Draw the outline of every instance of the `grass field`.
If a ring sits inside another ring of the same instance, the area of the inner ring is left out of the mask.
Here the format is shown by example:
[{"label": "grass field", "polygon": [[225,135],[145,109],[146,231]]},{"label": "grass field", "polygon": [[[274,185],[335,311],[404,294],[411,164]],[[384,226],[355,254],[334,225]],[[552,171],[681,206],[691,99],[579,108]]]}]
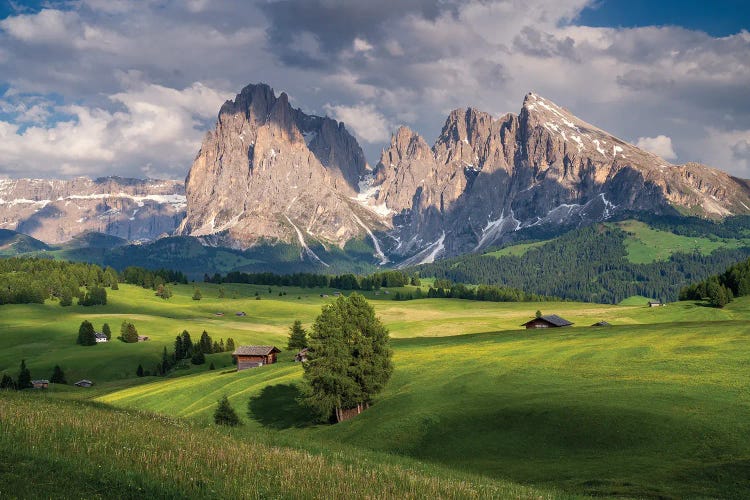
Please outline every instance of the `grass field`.
[{"label": "grass field", "polygon": [[[215,339],[233,337],[237,343],[272,343],[284,348],[287,328],[295,318],[309,325],[329,298],[320,297],[322,291],[258,286],[227,286],[227,297],[236,292],[239,299],[218,299],[216,286],[200,284],[204,300],[191,301],[193,286],[179,285],[172,300],[162,301],[151,291],[125,285],[109,294],[110,305],[93,308],[61,308],[58,304],[3,306],[0,327],[0,370],[16,375],[20,358],[25,357],[34,377],[48,376],[54,363],[62,364],[70,380],[85,376],[98,382],[93,390],[57,386],[42,396],[48,399],[85,399],[127,410],[142,410],[187,420],[197,433],[215,433],[210,420],[217,400],[226,393],[244,421],[242,427],[210,440],[230,439],[270,447],[294,448],[335,462],[365,457],[380,467],[426,467],[430,475],[467,482],[478,496],[495,496],[523,484],[542,489],[540,495],[586,494],[610,496],[744,498],[750,496],[750,364],[750,300],[741,298],[720,311],[687,301],[649,310],[641,300],[618,306],[575,303],[491,303],[438,299],[397,302],[369,294],[377,313],[392,333],[396,369],[391,382],[372,408],[353,420],[333,426],[317,424],[297,401],[302,370],[285,351],[276,365],[235,373],[226,354],[210,355],[208,363],[165,378],[135,378],[135,366],[144,359],[155,363],[176,334],[187,328],[196,339],[205,328]],[[82,318],[92,318],[96,326],[107,319],[114,328],[126,316],[153,341],[129,345],[118,342],[90,347],[75,346],[75,333]],[[542,331],[519,330],[538,308],[546,314],[556,313],[574,322],[575,327]],[[95,411],[73,402],[65,411]],[[33,404],[23,397],[12,400],[11,407]],[[604,319],[613,327],[595,328],[587,326]],[[454,489],[438,496],[469,496]],[[219,368],[214,372],[205,368],[212,359]],[[388,485],[394,497],[404,492]],[[368,485],[374,496],[383,490]],[[247,317],[234,316],[235,311],[246,311]],[[531,489],[510,496],[527,496]]]}]

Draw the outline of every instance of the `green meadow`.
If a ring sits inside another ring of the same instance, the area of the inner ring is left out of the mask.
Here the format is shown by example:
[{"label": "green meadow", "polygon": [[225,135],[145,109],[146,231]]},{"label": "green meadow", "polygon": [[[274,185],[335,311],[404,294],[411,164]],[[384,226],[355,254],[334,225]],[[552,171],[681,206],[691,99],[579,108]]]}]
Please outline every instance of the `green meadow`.
[{"label": "green meadow", "polygon": [[[283,483],[277,496],[296,497],[292,483],[305,475],[299,462],[321,471],[329,496],[345,496],[352,491],[330,479],[339,466],[347,471],[346,481],[362,481],[364,495],[391,497],[559,497],[570,495],[683,498],[688,497],[747,498],[750,494],[750,327],[750,299],[740,298],[722,310],[687,301],[651,309],[638,297],[619,305],[573,303],[488,303],[443,298],[396,302],[383,293],[366,292],[393,339],[395,374],[386,389],[363,415],[337,425],[319,425],[298,401],[303,370],[285,350],[276,365],[235,373],[228,353],[210,354],[205,365],[177,371],[167,377],[135,377],[137,364],[150,368],[184,328],[196,339],[204,329],[216,340],[232,337],[237,344],[273,344],[285,349],[287,329],[295,318],[309,326],[333,291],[224,284],[227,298],[218,299],[218,286],[200,283],[203,300],[192,301],[193,285],[174,286],[174,296],[165,302],[150,291],[127,284],[110,293],[108,306],[62,308],[56,303],[0,307],[0,371],[16,375],[20,359],[25,358],[34,378],[50,376],[53,365],[61,364],[70,383],[85,377],[97,383],[91,390],[56,385],[47,391],[0,397],[0,424],[10,426],[16,439],[60,452],[25,452],[20,461],[38,459],[70,466],[84,451],[63,450],[55,431],[44,437],[33,436],[33,421],[16,424],[11,415],[34,413],[38,425],[72,436],[87,436],[85,427],[74,424],[81,414],[110,422],[90,438],[98,443],[90,460],[99,460],[108,468],[107,447],[141,439],[116,422],[128,415],[142,423],[142,436],[168,449],[183,441],[185,429],[207,446],[206,464],[231,447],[235,455],[251,455],[252,446],[274,451],[265,473]],[[88,347],[75,346],[77,327],[86,318],[98,328],[107,320],[116,336],[121,320],[127,319],[152,340],[134,345],[114,342]],[[236,484],[218,487],[214,477],[198,490],[181,480],[162,495],[234,496]],[[218,399],[226,393],[244,424],[233,430],[215,429],[211,417]],[[538,310],[574,321],[574,327],[527,331],[520,327]],[[124,477],[146,491],[167,474],[170,462]],[[21,481],[23,470],[0,463],[0,479]],[[371,466],[384,483],[365,482],[361,474]],[[0,438],[2,453],[19,457],[8,438]],[[232,463],[217,476],[244,466]],[[611,327],[588,326],[604,319]],[[281,459],[298,462],[285,470]],[[81,489],[71,496],[94,496]],[[317,489],[308,496],[326,496]],[[276,496],[266,490],[256,496]]]}]

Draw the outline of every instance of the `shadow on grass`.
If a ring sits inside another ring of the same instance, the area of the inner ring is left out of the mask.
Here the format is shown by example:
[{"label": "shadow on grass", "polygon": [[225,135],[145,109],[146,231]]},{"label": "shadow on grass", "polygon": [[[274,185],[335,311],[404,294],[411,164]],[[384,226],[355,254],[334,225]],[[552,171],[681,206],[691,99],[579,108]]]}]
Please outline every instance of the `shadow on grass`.
[{"label": "shadow on grass", "polygon": [[278,430],[282,429],[306,427],[315,424],[315,417],[310,410],[298,402],[301,393],[296,385],[286,384],[280,384],[265,387],[260,394],[250,399],[248,406],[248,416],[265,426]]}]

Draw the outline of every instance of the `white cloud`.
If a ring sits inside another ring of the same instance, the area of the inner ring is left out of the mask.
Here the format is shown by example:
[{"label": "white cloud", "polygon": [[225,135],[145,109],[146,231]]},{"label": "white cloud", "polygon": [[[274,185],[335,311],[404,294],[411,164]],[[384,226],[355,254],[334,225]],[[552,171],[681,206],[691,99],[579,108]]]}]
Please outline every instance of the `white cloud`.
[{"label": "white cloud", "polygon": [[324,109],[336,119],[345,123],[347,127],[351,129],[356,137],[361,140],[370,143],[377,143],[387,141],[390,136],[392,127],[383,115],[378,112],[372,104],[360,104],[353,106],[337,105],[325,104]]},{"label": "white cloud", "polygon": [[157,172],[162,176],[181,178],[195,155],[203,135],[203,121],[215,115],[227,95],[196,82],[189,87],[179,90],[152,84],[142,84],[135,88],[110,96],[111,101],[122,104],[124,110],[111,112],[101,108],[90,108],[78,105],[58,107],[55,111],[74,117],[72,119],[58,122],[51,127],[33,126],[21,131],[17,125],[0,121],[0,172],[26,176],[33,171],[35,176],[86,175],[97,176],[109,172],[113,173],[136,172],[153,176]]},{"label": "white cloud", "polygon": [[365,52],[372,51],[374,47],[366,40],[361,38],[356,37],[353,42],[353,48],[355,52]]},{"label": "white cloud", "polygon": [[655,137],[639,137],[635,145],[644,150],[657,155],[666,160],[673,160],[678,157],[674,151],[671,138],[664,135],[659,135]]}]

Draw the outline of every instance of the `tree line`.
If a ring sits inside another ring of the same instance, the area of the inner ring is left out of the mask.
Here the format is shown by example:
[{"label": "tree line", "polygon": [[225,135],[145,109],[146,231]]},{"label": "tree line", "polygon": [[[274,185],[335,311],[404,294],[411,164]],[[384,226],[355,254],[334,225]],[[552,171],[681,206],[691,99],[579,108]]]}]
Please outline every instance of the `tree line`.
[{"label": "tree line", "polygon": [[335,275],[330,275],[311,273],[278,274],[269,272],[259,273],[245,273],[236,271],[230,272],[223,276],[217,273],[212,276],[204,275],[204,281],[217,284],[226,283],[236,283],[262,285],[291,286],[306,288],[334,288],[344,290],[362,290],[366,291],[377,290],[383,287],[402,287],[410,284],[415,286],[420,284],[419,275],[414,273],[409,274],[398,270],[387,270],[365,275],[357,275],[350,273]]}]

